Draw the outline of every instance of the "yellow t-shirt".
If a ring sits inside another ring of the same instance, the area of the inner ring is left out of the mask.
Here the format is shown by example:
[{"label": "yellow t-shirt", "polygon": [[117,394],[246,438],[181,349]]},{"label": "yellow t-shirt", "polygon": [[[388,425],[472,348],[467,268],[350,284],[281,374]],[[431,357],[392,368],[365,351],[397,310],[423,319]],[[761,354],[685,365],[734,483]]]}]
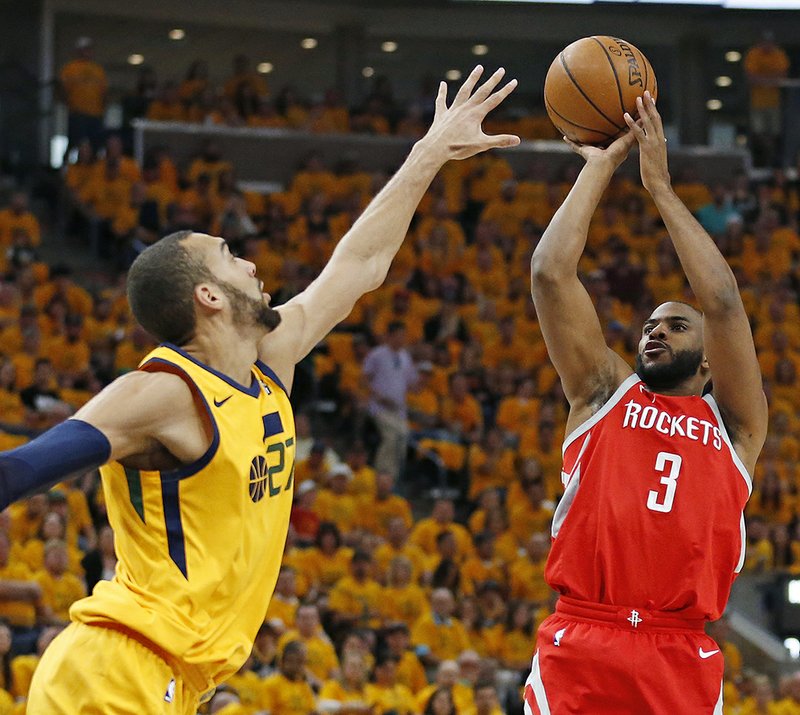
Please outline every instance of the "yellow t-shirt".
[{"label": "yellow t-shirt", "polygon": [[42,569],[34,577],[42,589],[42,602],[51,608],[57,618],[65,622],[69,620],[69,609],[72,604],[86,595],[86,589],[83,581],[71,573],[67,572],[57,577]]},{"label": "yellow t-shirt", "polygon": [[[745,71],[749,76],[758,75],[775,78],[779,78],[785,76],[789,68],[789,58],[783,49],[776,47],[768,50],[758,46],[754,46],[746,53],[743,64]],[[771,108],[780,106],[780,87],[752,85],[750,90],[751,102],[751,107],[755,109]]]},{"label": "yellow t-shirt", "polygon": [[100,118],[104,113],[105,97],[108,84],[105,72],[100,65],[90,60],[78,58],[69,62],[62,67],[60,74],[60,80],[66,96],[66,102],[70,111]]},{"label": "yellow t-shirt", "polygon": [[411,635],[412,642],[416,645],[425,645],[429,647],[433,656],[439,660],[456,659],[465,650],[470,649],[470,640],[462,623],[457,619],[451,617],[447,623],[435,623],[432,613],[428,613],[420,618],[414,625]]},{"label": "yellow t-shirt", "polygon": [[392,712],[398,715],[412,715],[417,712],[416,702],[410,689],[400,683],[390,687],[382,687],[376,684],[368,684],[365,690],[367,701],[373,708],[374,715],[383,715],[383,713]]},{"label": "yellow t-shirt", "polygon": [[292,641],[299,641],[306,646],[306,667],[315,677],[322,681],[331,677],[331,671],[339,668],[339,660],[333,645],[327,637],[315,636],[308,638],[303,638],[297,630],[289,630],[279,639],[278,649],[281,654],[286,644]]},{"label": "yellow t-shirt", "polygon": [[363,626],[368,624],[374,627],[380,625],[376,618],[370,615],[379,613],[383,597],[383,588],[376,582],[371,579],[367,579],[362,583],[358,583],[352,576],[346,576],[337,582],[330,592],[328,605],[331,610],[342,614],[360,619]]},{"label": "yellow t-shirt", "polygon": [[313,692],[309,684],[305,681],[291,681],[281,674],[277,673],[267,677],[263,683],[262,696],[260,705],[272,715],[310,715],[315,709],[315,700]]}]

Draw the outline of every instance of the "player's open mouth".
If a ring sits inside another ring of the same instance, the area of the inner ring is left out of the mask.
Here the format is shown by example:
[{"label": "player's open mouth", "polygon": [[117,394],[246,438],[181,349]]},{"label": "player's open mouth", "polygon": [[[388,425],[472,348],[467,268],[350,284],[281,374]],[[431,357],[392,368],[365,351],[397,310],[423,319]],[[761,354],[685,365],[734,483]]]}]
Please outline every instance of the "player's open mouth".
[{"label": "player's open mouth", "polygon": [[658,341],[651,340],[646,343],[644,350],[644,354],[650,357],[656,356],[662,352],[663,352],[669,349],[665,344]]}]

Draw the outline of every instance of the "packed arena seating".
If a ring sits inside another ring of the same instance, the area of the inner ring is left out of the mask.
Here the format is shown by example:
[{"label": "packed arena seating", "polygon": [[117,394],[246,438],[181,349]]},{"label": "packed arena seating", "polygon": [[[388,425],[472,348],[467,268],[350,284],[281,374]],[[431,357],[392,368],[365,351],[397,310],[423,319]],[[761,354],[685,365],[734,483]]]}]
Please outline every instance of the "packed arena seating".
[{"label": "packed arena seating", "polygon": [[[447,165],[426,195],[384,286],[366,297],[299,369],[293,400],[297,413],[296,495],[290,534],[276,592],[250,659],[214,699],[228,713],[280,712],[290,686],[284,675],[294,639],[307,644],[310,687],[322,713],[335,702],[377,703],[375,712],[431,712],[428,702],[449,692],[458,713],[520,712],[520,687],[530,662],[537,625],[551,612],[555,597],[543,581],[550,521],[560,493],[560,443],[567,415],[559,381],[548,360],[529,293],[529,258],[539,236],[572,183],[568,179],[519,179],[499,153]],[[264,195],[239,191],[234,168],[209,141],[188,166],[175,166],[167,146],[149,154],[141,166],[124,153],[120,138],[111,134],[98,156],[87,141],[63,172],[68,230],[93,245],[106,268],[85,284],[66,266],[40,260],[41,230],[23,192],[14,193],[0,212],[0,449],[14,446],[70,415],[116,376],[133,369],[154,343],[131,319],[125,296],[124,269],[142,249],[167,233],[186,228],[219,234],[255,265],[277,305],[292,297],[313,279],[386,176],[343,165],[335,171],[314,156],[282,192]],[[688,174],[676,180],[676,191],[714,236],[737,276],[752,324],[770,404],[770,434],[759,462],[748,512],[747,572],[800,571],[800,528],[797,473],[800,353],[799,186],[778,172],[759,186],[738,175],[726,186],[706,186]],[[105,522],[103,497],[96,474],[88,474],[0,514],[0,616],[9,627],[0,627],[0,713],[24,712],[25,694],[38,657],[67,618],[69,605],[114,571],[113,535]],[[592,225],[581,274],[603,320],[608,343],[633,363],[642,321],[654,306],[670,298],[692,300],[673,249],[647,195],[635,181],[615,179]],[[166,87],[145,113],[158,119],[244,121],[242,106],[251,107],[247,122],[282,122],[313,131],[401,131],[403,121],[370,101],[375,116],[351,115],[329,96],[324,107],[296,108],[290,95],[262,103],[258,86],[229,88],[207,116],[197,113],[209,96],[201,77],[190,77],[179,87]],[[396,321],[403,323],[420,378],[408,398],[412,438],[400,480],[373,469],[377,433],[364,409],[369,395],[360,364]],[[787,677],[778,688],[746,666],[721,623],[713,626],[727,661],[726,713],[758,713],[767,701],[784,713],[800,713],[800,675]]]}]

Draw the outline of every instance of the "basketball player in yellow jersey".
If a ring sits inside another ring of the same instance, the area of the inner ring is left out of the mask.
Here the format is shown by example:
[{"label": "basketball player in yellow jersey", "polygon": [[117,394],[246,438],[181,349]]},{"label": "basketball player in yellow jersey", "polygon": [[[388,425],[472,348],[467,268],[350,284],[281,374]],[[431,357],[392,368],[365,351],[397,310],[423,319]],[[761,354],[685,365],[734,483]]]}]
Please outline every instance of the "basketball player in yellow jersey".
[{"label": "basketball player in yellow jersey", "polygon": [[163,344],[144,359],[138,370],[115,381],[71,418],[25,446],[0,454],[0,507],[61,480],[68,474],[102,465],[102,481],[119,559],[116,575],[71,609],[72,624],[49,646],[33,678],[27,715],[110,713],[117,715],[194,714],[203,697],[244,663],[266,612],[277,577],[287,529],[293,489],[294,427],[288,396],[295,364],[351,310],[359,296],[381,285],[418,204],[438,170],[450,159],[463,159],[490,148],[516,145],[519,138],[510,135],[488,136],[480,129],[484,117],[513,91],[515,80],[496,91],[504,74],[501,69],[476,90],[481,67],[471,73],[448,108],[444,83],[440,86],[433,123],[427,134],[416,143],[404,164],[340,242],[328,264],[306,291],[274,310],[252,264],[232,255],[223,239],[187,232],[169,235],[142,253],[128,272],[128,296],[135,318]]}]

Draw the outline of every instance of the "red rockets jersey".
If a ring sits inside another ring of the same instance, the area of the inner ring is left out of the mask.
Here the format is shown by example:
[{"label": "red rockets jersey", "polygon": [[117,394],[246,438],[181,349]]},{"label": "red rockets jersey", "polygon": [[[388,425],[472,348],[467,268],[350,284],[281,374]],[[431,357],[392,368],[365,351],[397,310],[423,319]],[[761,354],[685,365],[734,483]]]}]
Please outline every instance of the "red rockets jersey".
[{"label": "red rockets jersey", "polygon": [[751,490],[751,478],[733,448],[713,396],[668,396],[650,392],[634,373],[617,390],[607,403],[564,440],[562,478],[565,491],[553,517],[553,542],[545,573],[546,582],[560,594],[591,602],[676,612],[687,618],[718,619],[725,608],[733,580],[743,565],[745,549],[744,508]]}]

